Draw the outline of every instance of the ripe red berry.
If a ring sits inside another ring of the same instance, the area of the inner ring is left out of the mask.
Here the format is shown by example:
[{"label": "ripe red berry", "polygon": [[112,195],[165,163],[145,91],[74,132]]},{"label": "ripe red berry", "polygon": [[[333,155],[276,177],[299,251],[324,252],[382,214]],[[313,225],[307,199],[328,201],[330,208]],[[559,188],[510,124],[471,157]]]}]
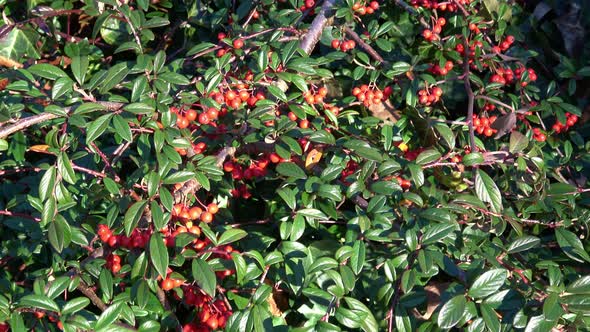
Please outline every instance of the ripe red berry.
[{"label": "ripe red berry", "polygon": [[241,39],[237,39],[233,41],[233,45],[234,49],[241,49],[244,45],[244,41]]}]

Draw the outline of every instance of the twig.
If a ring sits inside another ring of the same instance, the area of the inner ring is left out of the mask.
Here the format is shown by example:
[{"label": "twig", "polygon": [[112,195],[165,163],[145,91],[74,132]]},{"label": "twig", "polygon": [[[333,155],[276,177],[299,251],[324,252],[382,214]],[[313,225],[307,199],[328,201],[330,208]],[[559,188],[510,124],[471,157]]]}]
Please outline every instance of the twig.
[{"label": "twig", "polygon": [[91,288],[87,286],[85,282],[81,279],[77,287],[78,290],[83,294],[90,299],[93,304],[102,311],[104,311],[107,309],[107,305],[101,300]]},{"label": "twig", "polygon": [[369,54],[373,59],[381,64],[387,64],[388,62],[381,57],[377,52],[377,51],[364,41],[363,41],[357,33],[349,27],[345,25],[344,31],[345,29],[345,33],[349,35],[357,44]]},{"label": "twig", "polygon": [[515,110],[513,107],[496,99],[483,95],[479,95],[475,96],[476,99],[480,99],[485,100],[497,105],[504,107],[508,109],[512,112],[516,111]]},{"label": "twig", "polygon": [[[8,136],[14,133],[22,130],[34,125],[58,118],[63,116],[51,113],[45,112],[33,116],[21,119],[10,125],[0,128],[0,139],[6,138]],[[102,102],[100,101],[95,103],[97,103],[103,106],[112,111],[118,110],[125,104],[114,102]],[[64,112],[66,115],[70,113],[73,108],[71,107],[64,108]]]},{"label": "twig", "polygon": [[175,314],[172,310],[169,302],[166,297],[166,295],[163,290],[159,287],[157,287],[157,291],[156,294],[158,299],[166,311],[169,311],[172,317],[177,323],[174,329],[178,332],[182,332],[182,328],[179,320]]},{"label": "twig", "polygon": [[319,40],[324,28],[328,21],[328,18],[332,16],[333,12],[332,7],[334,6],[335,0],[325,0],[319,12],[312,22],[311,26],[309,30],[305,35],[303,39],[300,44],[300,48],[303,49],[306,54],[311,54]]},{"label": "twig", "polygon": [[[406,3],[405,1],[401,0],[394,0],[395,4],[401,7],[405,10],[410,14],[414,16],[418,16],[419,14],[416,9]],[[426,28],[429,28],[429,24],[425,21],[423,17],[419,17],[419,21],[422,26]]]},{"label": "twig", "polygon": [[6,210],[0,210],[0,215],[2,215],[14,217],[18,217],[27,219],[32,220],[36,222],[40,222],[42,220],[41,219],[27,214],[14,212]]},{"label": "twig", "polygon": [[37,115],[36,115],[22,119],[11,125],[4,127],[0,128],[0,139],[6,138],[8,136],[16,132],[20,131],[36,124],[42,123],[54,119],[58,118],[61,116],[51,113],[42,113]]},{"label": "twig", "polygon": [[116,11],[120,14],[129,26],[133,36],[139,48],[140,53],[144,53],[143,48],[140,37],[137,30],[136,30],[131,21],[123,12],[119,10],[115,7]]},{"label": "twig", "polygon": [[461,3],[457,0],[453,0],[453,4],[454,2],[462,12],[464,16],[468,17],[469,15],[469,13]]},{"label": "twig", "polygon": [[468,98],[468,107],[467,122],[469,130],[469,138],[471,151],[476,151],[474,128],[473,123],[474,101],[474,94],[471,87],[470,80],[469,57],[469,45],[466,36],[463,41],[464,47],[465,49],[463,62],[463,78],[465,90],[467,94]]}]

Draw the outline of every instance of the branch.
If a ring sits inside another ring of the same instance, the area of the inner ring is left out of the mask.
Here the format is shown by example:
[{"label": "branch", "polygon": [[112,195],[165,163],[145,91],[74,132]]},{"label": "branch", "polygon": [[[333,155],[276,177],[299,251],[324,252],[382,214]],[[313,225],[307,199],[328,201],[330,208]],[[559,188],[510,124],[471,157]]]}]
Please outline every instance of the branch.
[{"label": "branch", "polygon": [[92,303],[102,311],[104,311],[107,309],[107,305],[101,300],[91,288],[87,286],[85,282],[81,279],[80,278],[80,283],[78,284],[77,289],[83,294],[90,299]]},{"label": "branch", "polygon": [[335,0],[325,0],[318,14],[314,19],[308,32],[304,37],[300,44],[300,48],[302,48],[306,54],[310,55],[313,50],[318,42],[322,33],[323,29],[328,22],[329,17],[333,16],[332,10]]},{"label": "branch", "polygon": [[465,51],[464,50],[463,71],[463,78],[465,90],[467,94],[468,98],[468,107],[467,122],[469,130],[469,134],[470,148],[472,152],[476,152],[475,137],[473,123],[474,99],[474,94],[471,87],[470,80],[469,57],[469,47],[467,37],[465,37],[463,42]]},{"label": "branch", "polygon": [[20,131],[36,124],[51,120],[61,116],[55,114],[49,113],[42,113],[37,115],[36,115],[22,119],[11,125],[4,127],[0,128],[0,139],[6,138],[8,136],[16,132]]},{"label": "branch", "polygon": [[[61,117],[61,115],[57,115],[52,113],[45,112],[33,116],[21,119],[11,125],[2,127],[0,129],[0,139],[5,138],[14,133],[22,130],[34,125],[47,121]],[[118,110],[124,106],[124,103],[99,101],[100,102],[95,102],[103,106],[108,110],[115,111],[113,110]],[[69,114],[73,108],[71,107],[65,107],[64,110],[66,114]]]},{"label": "branch", "polygon": [[168,300],[167,301],[166,295],[163,290],[159,287],[157,287],[157,291],[156,294],[158,299],[164,308],[165,310],[170,312],[173,319],[176,320],[177,324],[176,323],[175,330],[178,332],[182,332],[182,328],[179,320],[173,311]]},{"label": "branch", "polygon": [[388,62],[381,57],[377,52],[375,49],[374,49],[368,44],[362,40],[356,32],[349,27],[345,25],[345,32],[363,49],[370,55],[373,59],[381,64],[387,64]]}]

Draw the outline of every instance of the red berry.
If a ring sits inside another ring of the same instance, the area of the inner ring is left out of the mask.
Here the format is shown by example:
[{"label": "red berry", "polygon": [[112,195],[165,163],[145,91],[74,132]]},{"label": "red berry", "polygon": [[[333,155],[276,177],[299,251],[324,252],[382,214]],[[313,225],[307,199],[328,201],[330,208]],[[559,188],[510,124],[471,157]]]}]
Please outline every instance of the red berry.
[{"label": "red berry", "polygon": [[244,45],[244,41],[241,39],[237,39],[233,41],[233,45],[234,49],[241,49]]}]

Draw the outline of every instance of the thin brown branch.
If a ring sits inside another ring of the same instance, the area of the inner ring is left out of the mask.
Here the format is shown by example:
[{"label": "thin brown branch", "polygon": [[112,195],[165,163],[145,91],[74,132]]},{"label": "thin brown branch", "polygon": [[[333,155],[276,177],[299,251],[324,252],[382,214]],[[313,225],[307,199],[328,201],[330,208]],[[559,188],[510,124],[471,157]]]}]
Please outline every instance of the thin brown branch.
[{"label": "thin brown branch", "polygon": [[333,9],[335,0],[325,0],[321,7],[319,12],[314,19],[309,30],[305,35],[303,39],[300,44],[300,48],[303,49],[306,54],[311,54],[319,40],[324,28],[328,22],[329,18],[333,15]]},{"label": "thin brown branch", "polygon": [[474,128],[473,123],[474,101],[475,96],[471,87],[470,79],[469,56],[469,47],[467,37],[465,37],[463,42],[465,50],[464,52],[463,67],[463,78],[465,90],[468,98],[467,122],[469,130],[469,137],[470,147],[471,151],[475,152],[476,150]]},{"label": "thin brown branch", "polygon": [[179,320],[175,314],[172,310],[172,309],[164,291],[159,287],[157,287],[157,290],[156,295],[158,299],[164,308],[165,310],[170,312],[172,317],[176,322],[175,331],[178,332],[182,332],[182,327]]},{"label": "thin brown branch", "polygon": [[14,212],[6,210],[0,210],[0,215],[22,218],[32,220],[36,222],[40,222],[41,220],[40,218],[34,217],[30,215],[22,213]]},{"label": "thin brown branch", "polygon": [[80,279],[80,281],[77,287],[78,290],[83,294],[90,299],[93,304],[102,311],[105,311],[107,308],[107,306],[96,294],[84,281]]},{"label": "thin brown branch", "polygon": [[345,33],[349,35],[357,44],[369,54],[373,59],[381,64],[385,64],[388,62],[382,58],[375,49],[374,50],[371,46],[361,39],[359,35],[353,30],[349,27],[345,25],[344,31],[345,29]]},{"label": "thin brown branch", "polygon": [[[34,125],[42,123],[51,120],[62,117],[61,115],[57,115],[52,113],[45,112],[25,118],[21,119],[10,125],[1,127],[0,130],[0,139],[5,138],[14,133],[25,129]],[[114,102],[105,102],[99,101],[97,103],[103,106],[108,110],[115,111],[113,110],[118,110],[125,104]],[[69,114],[73,107],[67,107],[63,109],[65,114]]]}]

